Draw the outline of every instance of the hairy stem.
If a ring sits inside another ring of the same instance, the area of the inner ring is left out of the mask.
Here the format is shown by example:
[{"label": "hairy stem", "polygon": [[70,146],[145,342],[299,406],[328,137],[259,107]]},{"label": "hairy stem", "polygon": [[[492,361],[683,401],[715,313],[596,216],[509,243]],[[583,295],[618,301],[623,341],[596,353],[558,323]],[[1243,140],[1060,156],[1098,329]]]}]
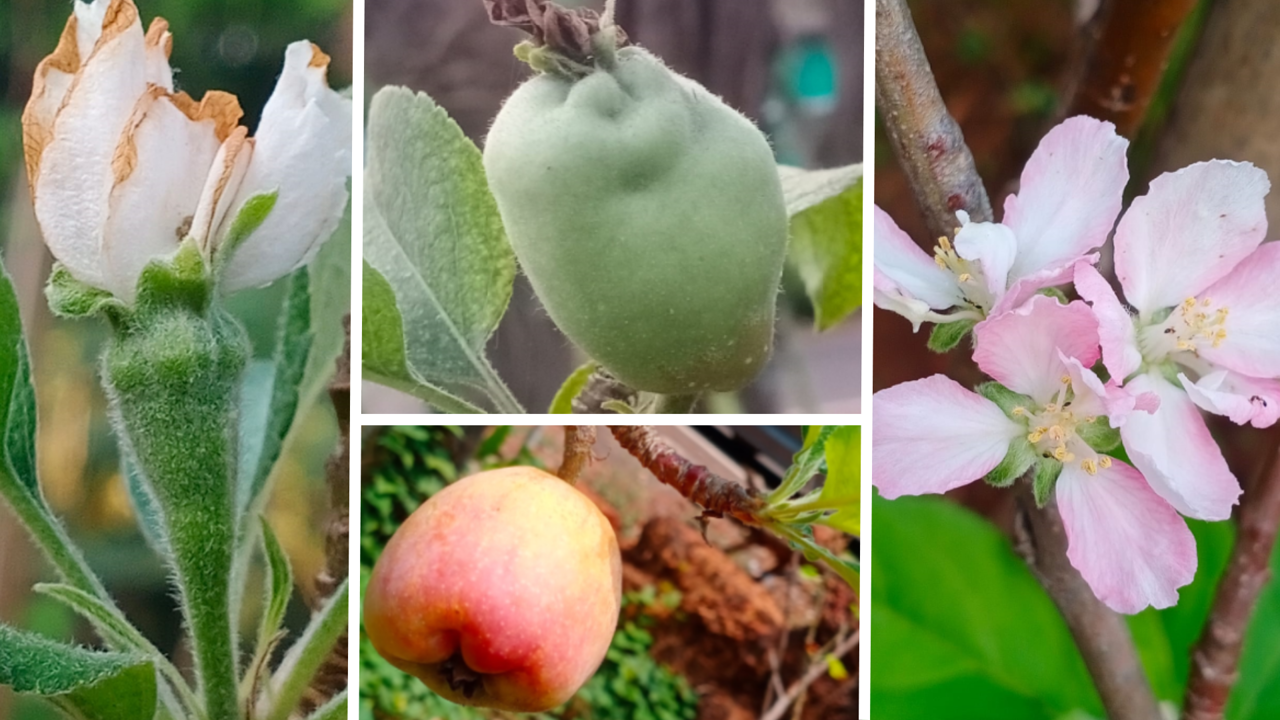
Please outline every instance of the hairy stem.
[{"label": "hairy stem", "polygon": [[875,78],[877,104],[896,155],[904,170],[931,233],[936,237],[953,235],[958,223],[956,212],[964,209],[974,221],[991,221],[993,217],[989,199],[959,126],[946,109],[905,0],[876,0],[876,35]]},{"label": "hairy stem", "polygon": [[660,481],[676,489],[687,498],[704,509],[704,514],[713,517],[728,516],[750,525],[760,525],[759,513],[764,508],[764,499],[755,491],[716,475],[705,467],[690,463],[661,440],[651,426],[637,425],[633,426],[610,426],[610,431],[618,442]]},{"label": "hairy stem", "polygon": [[1017,494],[1019,514],[1015,528],[1018,550],[1062,614],[1097,688],[1110,720],[1161,720],[1162,716],[1138,656],[1135,644],[1123,618],[1100,602],[1067,557],[1067,538],[1060,514],[1052,501],[1042,509],[1037,507],[1031,482],[1018,482]]},{"label": "hairy stem", "polygon": [[1228,568],[1219,584],[1212,611],[1193,653],[1191,673],[1184,708],[1183,720],[1221,720],[1230,693],[1238,678],[1238,665],[1245,634],[1260,594],[1271,576],[1269,562],[1280,525],[1280,450],[1277,450],[1266,473],[1244,497],[1240,503],[1238,536]]}]

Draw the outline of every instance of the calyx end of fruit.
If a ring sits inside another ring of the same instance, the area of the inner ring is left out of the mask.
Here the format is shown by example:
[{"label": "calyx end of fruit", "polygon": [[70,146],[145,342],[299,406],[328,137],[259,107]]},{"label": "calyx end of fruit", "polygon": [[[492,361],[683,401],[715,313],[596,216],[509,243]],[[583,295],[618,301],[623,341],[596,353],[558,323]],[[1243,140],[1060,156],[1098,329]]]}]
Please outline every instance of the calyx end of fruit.
[{"label": "calyx end of fruit", "polygon": [[465,698],[470,699],[482,688],[482,675],[468,666],[459,651],[439,666],[439,672],[441,677],[451,690],[461,693]]},{"label": "calyx end of fruit", "polygon": [[538,72],[557,75],[572,79],[584,77],[599,67],[607,70],[613,67],[616,60],[616,50],[628,44],[627,34],[609,19],[588,8],[565,8],[546,0],[484,0],[491,22],[496,25],[519,28],[533,37],[514,48],[516,56]]}]

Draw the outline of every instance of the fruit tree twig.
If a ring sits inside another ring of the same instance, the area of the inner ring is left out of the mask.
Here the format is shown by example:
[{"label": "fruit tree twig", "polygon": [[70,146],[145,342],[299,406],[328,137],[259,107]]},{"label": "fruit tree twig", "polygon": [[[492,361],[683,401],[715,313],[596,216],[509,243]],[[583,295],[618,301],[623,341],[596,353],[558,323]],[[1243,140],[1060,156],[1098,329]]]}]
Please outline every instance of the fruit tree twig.
[{"label": "fruit tree twig", "polygon": [[831,655],[838,659],[849,653],[859,644],[859,632],[855,631],[841,642],[829,653],[823,653],[810,666],[802,677],[790,687],[786,691],[761,718],[761,720],[781,720],[787,710],[805,690],[828,671],[827,656]]},{"label": "fruit tree twig", "polygon": [[1119,134],[1132,139],[1140,127],[1167,67],[1180,27],[1195,8],[1199,0],[1127,0],[1108,4],[1089,58],[1073,95],[1068,115],[1084,114],[1115,123]]},{"label": "fruit tree twig", "polygon": [[944,104],[905,0],[876,0],[876,33],[875,76],[877,104],[896,155],[904,170],[931,233],[936,237],[953,235],[958,224],[955,211],[965,210],[974,221],[991,221],[993,217],[990,202],[960,128]]},{"label": "fruit tree twig", "polygon": [[1269,561],[1280,524],[1280,450],[1278,450],[1267,472],[1243,499],[1240,506],[1238,538],[1225,574],[1219,584],[1212,611],[1193,654],[1191,673],[1184,708],[1183,720],[1221,720],[1231,690],[1238,678],[1238,666],[1243,640],[1259,595],[1271,576]]},{"label": "fruit tree twig", "polygon": [[758,513],[764,506],[764,499],[758,492],[716,475],[705,467],[690,463],[662,441],[652,427],[641,425],[629,426],[610,426],[610,430],[619,444],[631,454],[659,480],[681,492],[685,497],[703,508],[706,516],[729,516],[749,525],[760,525]]},{"label": "fruit tree twig", "polygon": [[1052,501],[1042,509],[1037,507],[1031,482],[1018,482],[1017,496],[1019,512],[1015,527],[1018,550],[1062,614],[1097,688],[1108,717],[1112,720],[1161,720],[1162,716],[1140,661],[1131,635],[1123,618],[1105,606],[1094,594],[1067,557],[1067,538],[1060,514]]}]

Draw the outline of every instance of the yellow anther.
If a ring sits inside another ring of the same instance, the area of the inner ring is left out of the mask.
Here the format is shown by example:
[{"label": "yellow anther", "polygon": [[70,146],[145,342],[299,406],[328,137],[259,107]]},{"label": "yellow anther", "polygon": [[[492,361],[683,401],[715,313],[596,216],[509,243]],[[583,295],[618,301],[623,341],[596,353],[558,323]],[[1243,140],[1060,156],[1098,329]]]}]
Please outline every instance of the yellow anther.
[{"label": "yellow anther", "polygon": [[1086,473],[1092,476],[1097,474],[1098,470],[1098,465],[1096,461],[1092,459],[1085,459],[1082,463],[1082,467]]},{"label": "yellow anther", "polygon": [[1207,297],[1201,301],[1201,304],[1205,307],[1207,307],[1211,305],[1211,299]]},{"label": "yellow anther", "polygon": [[1184,312],[1189,311],[1195,306],[1196,302],[1196,298],[1190,297],[1183,302],[1182,307]]},{"label": "yellow anther", "polygon": [[1071,379],[1069,375],[1065,374],[1061,376],[1060,381],[1061,383],[1066,384],[1070,383]]},{"label": "yellow anther", "polygon": [[934,255],[935,264],[937,265],[942,269],[947,269],[947,265],[946,262],[941,255]]},{"label": "yellow anther", "polygon": [[1011,413],[1013,416],[1018,417],[1025,415],[1028,411],[1023,407],[1017,406],[1012,409]]},{"label": "yellow anther", "polygon": [[944,252],[948,252],[952,250],[951,244],[947,237],[941,236],[938,241],[941,248]]},{"label": "yellow anther", "polygon": [[1047,429],[1043,427],[1036,427],[1027,437],[1029,442],[1034,444],[1039,442],[1042,438]]},{"label": "yellow anther", "polygon": [[958,277],[958,282],[962,283],[966,283],[972,280],[972,274],[965,272],[967,273],[961,273]]},{"label": "yellow anther", "polygon": [[1066,462],[1070,455],[1065,445],[1060,445],[1052,450],[1053,457],[1061,462]]},{"label": "yellow anther", "polygon": [[1101,468],[1106,469],[1112,467],[1112,461],[1111,457],[1107,456],[1101,456],[1099,459],[1099,464]]}]

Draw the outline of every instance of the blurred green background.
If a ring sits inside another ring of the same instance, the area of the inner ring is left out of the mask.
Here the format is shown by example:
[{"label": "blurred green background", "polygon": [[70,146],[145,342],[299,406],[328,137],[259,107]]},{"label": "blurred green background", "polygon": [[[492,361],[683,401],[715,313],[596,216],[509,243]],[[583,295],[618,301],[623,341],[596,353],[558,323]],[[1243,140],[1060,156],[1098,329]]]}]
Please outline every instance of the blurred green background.
[{"label": "blurred green background", "polygon": [[[190,665],[164,567],[139,534],[120,475],[115,440],[110,433],[96,368],[104,329],[100,323],[63,321],[50,316],[42,292],[52,262],[38,235],[23,167],[20,116],[29,94],[35,65],[53,49],[72,8],[71,1],[0,0],[0,247],[15,284],[32,353],[39,408],[39,470],[45,494],[131,620],[182,666]],[[207,90],[226,90],[238,95],[246,116],[242,122],[253,130],[280,71],[287,43],[309,38],[333,57],[329,82],[337,89],[351,85],[351,0],[137,0],[144,27],[157,15],[168,19],[174,38],[172,59],[177,87],[198,99]],[[328,502],[323,480],[324,461],[334,448],[337,429],[332,406],[323,398],[313,405],[278,467],[268,518],[290,556],[299,588],[290,612],[290,631],[297,633],[309,614],[305,601],[324,562],[322,532]],[[31,594],[30,585],[50,578],[50,571],[6,508],[0,503],[0,620],[59,638],[92,644],[95,636],[85,624],[60,605]],[[271,354],[284,283],[239,294],[230,301],[248,329],[258,358]],[[47,706],[19,698],[0,687],[0,716],[30,720],[51,716]],[[259,597],[256,577],[247,595],[250,605]],[[244,623],[256,622],[256,608],[248,606]],[[348,238],[335,236],[332,242],[347,245]]]}]

